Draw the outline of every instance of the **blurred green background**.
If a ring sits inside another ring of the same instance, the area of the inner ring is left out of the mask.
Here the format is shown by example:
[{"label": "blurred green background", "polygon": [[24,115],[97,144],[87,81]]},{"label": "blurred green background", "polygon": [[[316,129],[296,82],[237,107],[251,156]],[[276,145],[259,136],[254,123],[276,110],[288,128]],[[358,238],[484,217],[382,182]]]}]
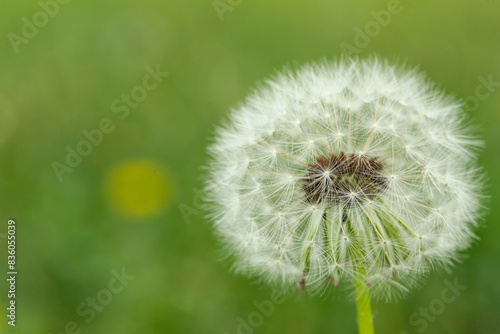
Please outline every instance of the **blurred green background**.
[{"label": "blurred green background", "polygon": [[[478,234],[480,239],[468,253],[468,257],[452,273],[436,272],[421,288],[399,303],[374,304],[376,333],[500,333],[500,205],[500,153],[500,0],[455,1],[402,0],[386,26],[376,23],[373,11],[387,10],[389,1],[336,1],[232,0],[208,1],[72,1],[47,8],[54,16],[39,14],[43,7],[35,0],[3,0],[0,5],[0,224],[1,267],[5,272],[7,220],[13,217],[17,223],[17,327],[6,325],[7,281],[0,282],[0,333],[183,333],[356,333],[355,308],[342,290],[327,298],[302,296],[276,304],[272,313],[259,318],[257,304],[270,299],[270,291],[243,277],[233,275],[220,259],[218,244],[199,207],[197,192],[203,185],[206,148],[215,126],[255,85],[286,64],[300,64],[325,57],[332,59],[341,55],[341,42],[355,46],[356,29],[375,28],[359,50],[359,56],[379,55],[417,65],[446,91],[469,100],[469,111],[486,144],[479,161],[488,173],[489,210]],[[468,287],[451,303],[439,307],[445,279]],[[60,181],[54,170],[54,162],[66,165],[67,148],[78,149],[91,152],[62,172]],[[85,148],[83,131],[97,129],[106,118],[111,122],[100,143]],[[141,89],[148,67],[170,73],[152,90]],[[123,271],[135,277],[120,292],[110,293],[109,284],[116,284],[112,270]],[[427,320],[419,314],[411,323],[412,314],[430,306],[439,314]],[[125,108],[121,97],[132,93],[144,100]],[[88,297],[103,302],[91,320]],[[251,328],[241,328],[241,318],[256,325]],[[30,31],[24,18],[39,25]],[[489,79],[498,83],[488,88],[483,83]]]}]

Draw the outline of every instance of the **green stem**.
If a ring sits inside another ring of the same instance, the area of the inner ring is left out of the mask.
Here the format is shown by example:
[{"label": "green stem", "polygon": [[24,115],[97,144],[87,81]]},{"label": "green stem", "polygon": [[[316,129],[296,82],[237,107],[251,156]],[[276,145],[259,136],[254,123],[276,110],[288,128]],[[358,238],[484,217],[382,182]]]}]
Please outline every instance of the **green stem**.
[{"label": "green stem", "polygon": [[356,306],[358,323],[359,334],[374,334],[374,330],[372,316],[370,301],[369,291],[364,279],[360,278],[356,278],[354,283],[355,287],[356,302]]}]

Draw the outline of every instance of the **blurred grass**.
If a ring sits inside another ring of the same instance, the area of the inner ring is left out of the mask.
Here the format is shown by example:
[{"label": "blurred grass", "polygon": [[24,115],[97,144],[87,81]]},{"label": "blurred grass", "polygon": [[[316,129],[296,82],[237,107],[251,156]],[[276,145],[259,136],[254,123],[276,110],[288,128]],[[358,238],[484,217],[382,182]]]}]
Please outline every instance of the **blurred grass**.
[{"label": "blurred grass", "polygon": [[[178,206],[182,204],[196,209],[194,199],[204,177],[200,168],[206,161],[205,149],[215,124],[258,83],[284,65],[340,56],[340,42],[353,43],[354,28],[373,20],[369,11],[387,9],[387,1],[244,1],[220,21],[211,1],[73,1],[60,7],[59,13],[15,54],[6,36],[10,32],[20,33],[23,16],[30,17],[41,9],[36,1],[3,1],[0,5],[0,35],[4,36],[0,49],[0,218],[4,223],[12,216],[18,223],[18,324],[14,333],[60,333],[68,321],[76,321],[84,333],[236,333],[238,316],[245,318],[256,310],[252,302],[269,299],[269,291],[229,272],[227,265],[219,262],[218,247],[209,225],[197,210],[186,223]],[[407,1],[400,1],[404,9],[361,52],[361,57],[375,53],[391,59],[401,59],[426,71],[444,89],[461,97],[473,95],[481,76],[500,81],[500,1]],[[470,256],[450,274],[436,273],[421,288],[399,303],[374,305],[376,330],[380,333],[416,332],[419,327],[409,325],[409,316],[440,296],[444,279],[455,279],[469,287],[430,324],[424,333],[500,333],[499,236],[500,154],[500,92],[496,91],[471,114],[486,143],[480,162],[489,174],[490,209],[479,234],[481,240],[468,252]],[[106,174],[124,162],[151,158],[171,176],[170,198],[158,213],[139,217],[119,214],[106,197]],[[258,333],[355,333],[354,306],[340,293],[329,299],[303,297],[284,301],[254,332]],[[103,117],[112,119],[116,127],[60,184],[51,167],[53,161],[64,162],[67,144],[74,148],[83,137],[81,130],[96,128]],[[137,277],[89,324],[75,311],[78,305],[108,286],[112,269],[122,269]],[[111,103],[143,81],[147,65],[171,73],[123,122],[111,110]],[[6,293],[0,293],[0,306],[6,308]],[[1,291],[6,291],[8,285],[0,283]],[[2,320],[0,332],[8,329]]]}]

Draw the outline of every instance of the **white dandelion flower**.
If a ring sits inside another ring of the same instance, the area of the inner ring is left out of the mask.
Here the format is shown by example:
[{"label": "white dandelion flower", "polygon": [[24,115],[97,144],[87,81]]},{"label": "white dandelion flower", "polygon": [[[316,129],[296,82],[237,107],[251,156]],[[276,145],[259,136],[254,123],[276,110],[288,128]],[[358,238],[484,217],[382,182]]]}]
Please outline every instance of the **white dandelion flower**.
[{"label": "white dandelion flower", "polygon": [[260,278],[284,288],[295,287],[321,293],[324,289],[358,279],[378,296],[389,299],[407,291],[432,269],[452,265],[473,240],[480,206],[481,174],[476,166],[476,149],[481,143],[471,136],[460,104],[440,92],[417,71],[403,69],[375,59],[366,61],[354,59],[310,64],[293,73],[289,71],[278,75],[246,99],[244,103],[232,112],[228,124],[218,129],[214,144],[210,148],[211,157],[210,170],[206,189],[216,230],[236,260],[235,270]]}]

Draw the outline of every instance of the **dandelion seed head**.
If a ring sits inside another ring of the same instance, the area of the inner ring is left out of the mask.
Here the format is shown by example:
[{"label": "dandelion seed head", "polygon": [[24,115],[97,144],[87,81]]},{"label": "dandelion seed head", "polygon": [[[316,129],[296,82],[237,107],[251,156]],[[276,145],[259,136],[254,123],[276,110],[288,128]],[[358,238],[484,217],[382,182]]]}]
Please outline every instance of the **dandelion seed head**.
[{"label": "dandelion seed head", "polygon": [[479,214],[481,194],[481,173],[476,166],[476,152],[480,143],[465,124],[461,105],[438,91],[422,74],[373,58],[369,60],[342,60],[331,63],[313,63],[296,70],[279,74],[253,93],[237,108],[232,111],[228,124],[218,129],[214,143],[210,148],[211,159],[206,186],[213,224],[234,258],[236,270],[285,289],[294,288],[320,293],[325,292],[325,286],[341,286],[357,277],[363,277],[376,297],[391,299],[402,295],[418,284],[420,279],[436,268],[452,266],[473,240]]}]

